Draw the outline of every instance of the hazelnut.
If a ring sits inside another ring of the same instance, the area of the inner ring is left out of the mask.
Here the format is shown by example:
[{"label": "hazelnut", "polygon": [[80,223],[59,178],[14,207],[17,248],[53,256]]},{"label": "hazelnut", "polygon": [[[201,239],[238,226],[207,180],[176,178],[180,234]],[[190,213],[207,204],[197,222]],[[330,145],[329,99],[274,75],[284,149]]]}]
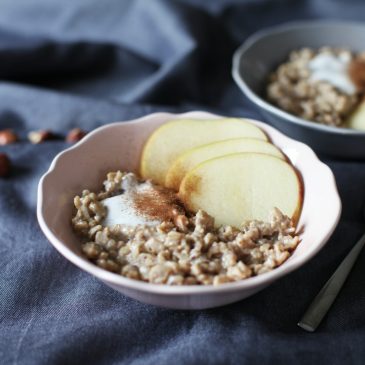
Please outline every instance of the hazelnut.
[{"label": "hazelnut", "polygon": [[0,177],[4,177],[8,175],[9,175],[11,166],[10,160],[6,154],[4,153],[0,153]]},{"label": "hazelnut", "polygon": [[30,142],[34,144],[38,144],[50,139],[51,139],[55,136],[50,131],[46,130],[41,130],[37,131],[32,131],[28,134],[28,138]]},{"label": "hazelnut", "polygon": [[0,130],[0,145],[5,145],[13,143],[17,141],[17,135],[10,129]]},{"label": "hazelnut", "polygon": [[66,138],[66,141],[70,143],[74,143],[80,141],[87,133],[79,128],[75,128],[71,130],[70,130]]}]

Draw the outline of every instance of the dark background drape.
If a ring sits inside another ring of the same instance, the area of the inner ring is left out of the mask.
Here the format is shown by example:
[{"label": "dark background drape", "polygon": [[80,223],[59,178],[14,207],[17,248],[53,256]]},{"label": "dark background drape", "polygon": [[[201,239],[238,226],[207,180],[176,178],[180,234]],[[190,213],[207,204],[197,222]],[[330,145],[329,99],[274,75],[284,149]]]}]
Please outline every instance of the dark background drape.
[{"label": "dark background drape", "polygon": [[362,210],[365,200],[365,163],[325,159],[335,173],[344,207],[340,224],[324,249],[308,264],[251,298],[222,308],[200,311],[174,311],[141,304],[114,291],[70,264],[53,249],[40,231],[35,216],[37,183],[55,155],[68,146],[61,140],[32,146],[25,138],[30,130],[46,128],[64,134],[75,126],[89,130],[108,122],[131,119],[151,112],[168,110],[178,112],[196,109],[213,111],[230,116],[261,117],[234,85],[230,75],[231,58],[234,50],[249,34],[264,27],[291,20],[328,18],[365,21],[365,3],[360,0],[245,0],[175,1],[164,0],[106,1],[0,0],[0,129],[13,128],[22,138],[17,144],[0,147],[0,151],[9,154],[14,164],[12,176],[0,180],[0,364],[318,364],[363,364],[365,360],[365,253],[363,253],[330,313],[316,333],[305,333],[295,325],[308,304],[364,230]]}]

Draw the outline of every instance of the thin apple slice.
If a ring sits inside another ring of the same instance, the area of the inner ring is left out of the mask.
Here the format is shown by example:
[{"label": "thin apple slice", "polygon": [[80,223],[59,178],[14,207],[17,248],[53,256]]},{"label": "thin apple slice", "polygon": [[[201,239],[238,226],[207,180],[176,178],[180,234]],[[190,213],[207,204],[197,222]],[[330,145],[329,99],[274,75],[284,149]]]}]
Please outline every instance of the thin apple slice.
[{"label": "thin apple slice", "polygon": [[346,127],[358,130],[360,130],[364,131],[365,129],[365,98],[361,103],[350,116],[346,123]]},{"label": "thin apple slice", "polygon": [[166,174],[172,163],[179,155],[194,147],[217,141],[240,137],[251,138],[255,138],[263,140],[267,140],[265,133],[259,128],[253,124],[243,119],[225,118],[226,119],[203,120],[181,119],[175,120],[167,123],[158,128],[149,138],[143,150],[141,160],[140,173],[142,177],[151,179],[156,183],[163,185],[165,182]]},{"label": "thin apple slice", "polygon": [[285,156],[277,147],[270,143],[262,140],[247,138],[236,138],[223,141],[210,143],[210,144],[199,146],[189,150],[182,154],[173,162],[166,175],[165,186],[179,191],[180,184],[186,174],[196,166],[201,163],[208,160],[219,157],[235,153],[252,152],[267,154],[285,160]]},{"label": "thin apple slice", "polygon": [[187,174],[180,185],[179,196],[189,211],[195,212],[199,209],[202,209],[215,218],[216,225],[230,225],[238,227],[246,220],[267,220],[269,214],[275,206],[296,222],[299,217],[302,201],[302,189],[300,181],[296,172],[290,164],[278,158],[269,155],[253,153],[239,153],[213,159],[204,162],[196,167]]}]

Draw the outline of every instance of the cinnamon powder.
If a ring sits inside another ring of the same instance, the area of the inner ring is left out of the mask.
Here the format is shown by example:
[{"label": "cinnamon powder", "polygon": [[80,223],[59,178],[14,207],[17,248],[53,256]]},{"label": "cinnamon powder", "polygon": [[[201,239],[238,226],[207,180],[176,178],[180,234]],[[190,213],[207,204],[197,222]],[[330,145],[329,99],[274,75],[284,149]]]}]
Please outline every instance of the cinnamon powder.
[{"label": "cinnamon powder", "polygon": [[186,213],[176,194],[172,191],[159,186],[155,186],[142,190],[140,190],[133,195],[133,205],[136,211],[140,213],[143,216],[147,217],[152,220],[167,221],[172,221],[178,215]]},{"label": "cinnamon powder", "polygon": [[365,60],[357,58],[350,63],[348,71],[351,79],[356,86],[358,90],[358,91],[363,92],[365,91]]}]

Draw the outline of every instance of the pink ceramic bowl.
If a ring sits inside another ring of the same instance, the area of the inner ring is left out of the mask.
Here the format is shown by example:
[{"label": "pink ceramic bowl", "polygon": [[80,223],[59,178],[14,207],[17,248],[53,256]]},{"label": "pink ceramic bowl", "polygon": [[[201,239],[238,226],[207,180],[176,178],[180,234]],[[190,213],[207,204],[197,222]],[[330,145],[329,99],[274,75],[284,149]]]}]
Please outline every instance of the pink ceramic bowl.
[{"label": "pink ceramic bowl", "polygon": [[74,146],[61,153],[55,158],[46,174],[41,178],[38,189],[38,203],[37,212],[39,223],[45,235],[56,249],[67,259],[81,269],[93,275],[109,286],[126,295],[146,303],[178,309],[200,309],[220,306],[241,300],[263,289],[274,281],[300,267],[314,256],[324,245],[332,233],[338,222],[341,210],[341,204],[338,194],[334,177],[330,169],[322,163],[308,146],[287,137],[273,128],[261,122],[252,121],[264,130],[275,144],[284,152],[302,175],[304,186],[304,201],[298,228],[301,232],[301,242],[290,258],[281,266],[270,272],[241,281],[214,286],[172,286],[151,284],[126,278],[104,270],[89,262],[81,253],[79,241],[73,232],[70,224],[73,206],[71,201],[75,195],[80,193],[82,189],[99,190],[104,177],[108,171],[120,169],[130,171],[138,171],[139,162],[142,148],[151,132],[165,122],[175,118],[193,118],[204,119],[221,117],[203,112],[191,112],[184,114],[155,113],[136,120],[111,124],[98,128]]}]

